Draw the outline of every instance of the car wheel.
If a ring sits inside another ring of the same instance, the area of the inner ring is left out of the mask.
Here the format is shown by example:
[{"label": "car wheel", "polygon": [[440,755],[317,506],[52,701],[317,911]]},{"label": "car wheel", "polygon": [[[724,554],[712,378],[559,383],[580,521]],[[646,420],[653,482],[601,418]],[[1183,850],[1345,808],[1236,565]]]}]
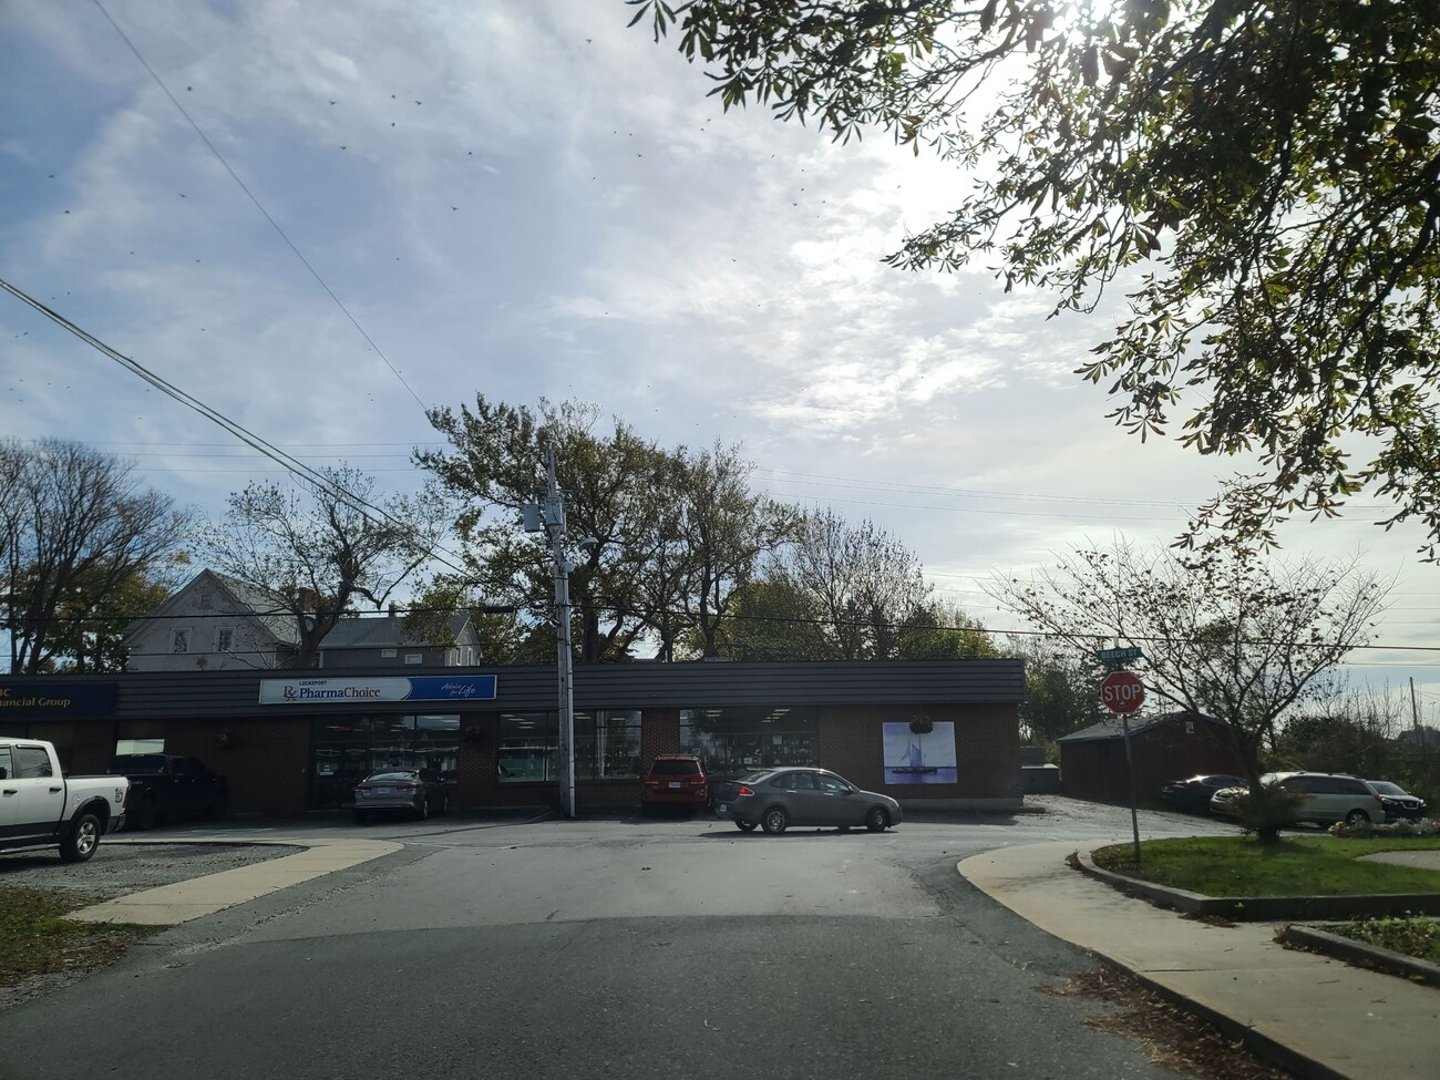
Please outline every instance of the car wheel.
[{"label": "car wheel", "polygon": [[883,807],[875,806],[866,813],[865,826],[870,832],[883,832],[890,826],[889,815]]},{"label": "car wheel", "polygon": [[757,825],[755,822],[751,822],[736,820],[735,823],[740,830],[747,833],[752,832],[756,829]]},{"label": "car wheel", "polygon": [[788,817],[784,809],[780,807],[773,807],[765,812],[762,819],[762,826],[765,833],[775,835],[783,833],[788,825]]},{"label": "car wheel", "polygon": [[62,841],[59,849],[61,858],[64,862],[82,862],[91,858],[98,846],[101,833],[101,827],[99,819],[95,814],[86,812],[78,816]]},{"label": "car wheel", "polygon": [[157,818],[155,800],[151,798],[145,798],[138,803],[133,814],[127,819],[131,828],[136,831],[144,831],[153,827]]},{"label": "car wheel", "polygon": [[1369,823],[1371,819],[1366,811],[1360,809],[1356,809],[1349,812],[1344,819],[1346,824],[1353,827],[1362,823]]},{"label": "car wheel", "polygon": [[427,820],[430,815],[429,803],[428,796],[422,798],[417,811],[417,816],[419,820]]}]

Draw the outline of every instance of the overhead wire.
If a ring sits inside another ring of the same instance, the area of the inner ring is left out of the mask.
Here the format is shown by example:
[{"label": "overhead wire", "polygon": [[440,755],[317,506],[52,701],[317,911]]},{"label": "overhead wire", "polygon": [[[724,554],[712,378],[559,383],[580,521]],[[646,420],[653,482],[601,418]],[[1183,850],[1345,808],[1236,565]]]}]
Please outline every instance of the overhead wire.
[{"label": "overhead wire", "polygon": [[[283,466],[287,471],[344,503],[376,524],[382,524],[374,515],[391,527],[408,528],[408,524],[348,489],[324,473],[293,457],[199,399],[175,386],[137,361],[123,354],[0,276],[0,288],[14,296],[163,393],[198,413],[266,457]],[[415,543],[415,547],[456,573],[469,574],[460,564],[464,558],[436,544],[430,545]]]},{"label": "overhead wire", "polygon": [[384,351],[360,323],[311,262],[300,250],[191,115],[104,6],[101,0],[92,1],[162,91],[281,239],[409,393],[424,414],[428,411],[425,404],[401,372],[390,360]]}]

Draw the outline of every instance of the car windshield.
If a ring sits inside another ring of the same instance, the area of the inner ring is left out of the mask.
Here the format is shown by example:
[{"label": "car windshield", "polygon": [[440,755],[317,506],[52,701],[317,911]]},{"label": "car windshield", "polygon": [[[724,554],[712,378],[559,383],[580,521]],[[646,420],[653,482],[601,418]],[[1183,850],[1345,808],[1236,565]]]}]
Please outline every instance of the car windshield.
[{"label": "car windshield", "polygon": [[372,773],[366,778],[366,782],[375,781],[391,781],[414,780],[418,774],[414,771],[392,770]]},{"label": "car windshield", "polygon": [[1380,795],[1403,797],[1409,795],[1406,791],[1398,785],[1391,782],[1381,781],[1368,781],[1369,785]]},{"label": "car windshield", "polygon": [[679,759],[659,759],[651,766],[651,773],[661,775],[694,775],[700,772],[699,761]]}]

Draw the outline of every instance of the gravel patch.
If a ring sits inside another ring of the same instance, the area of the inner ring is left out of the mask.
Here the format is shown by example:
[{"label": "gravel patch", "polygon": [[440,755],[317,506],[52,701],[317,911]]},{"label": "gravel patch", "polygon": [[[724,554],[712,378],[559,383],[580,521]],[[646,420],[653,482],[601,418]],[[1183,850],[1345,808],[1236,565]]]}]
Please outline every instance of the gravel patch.
[{"label": "gravel patch", "polygon": [[104,900],[155,887],[180,882],[292,854],[301,849],[293,846],[242,844],[121,843],[104,841],[88,862],[67,865],[52,851],[25,852],[0,856],[0,884],[77,891]]}]

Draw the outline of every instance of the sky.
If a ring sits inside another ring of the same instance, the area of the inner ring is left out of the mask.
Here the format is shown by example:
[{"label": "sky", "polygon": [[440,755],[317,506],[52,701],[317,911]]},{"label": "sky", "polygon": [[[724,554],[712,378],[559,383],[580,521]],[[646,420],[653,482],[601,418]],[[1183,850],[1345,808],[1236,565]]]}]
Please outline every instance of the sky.
[{"label": "sky", "polygon": [[[489,399],[534,406],[539,398],[587,400],[666,446],[738,443],[755,466],[754,486],[779,498],[876,520],[917,551],[938,594],[999,629],[1020,627],[983,590],[993,573],[1027,575],[1083,541],[1167,543],[1222,480],[1249,463],[1198,456],[1165,439],[1140,443],[1110,423],[1105,391],[1072,374],[1114,322],[1114,311],[1050,318],[1045,294],[1003,289],[983,267],[946,276],[890,270],[880,259],[948,210],[971,181],[955,167],[897,147],[880,132],[845,146],[755,108],[722,112],[703,73],[629,21],[622,0],[528,0],[524,3],[367,0],[0,0],[0,275],[120,351],[312,466],[346,462],[376,474],[383,491],[418,491],[412,448],[439,445],[423,409]],[[0,435],[83,440],[134,462],[147,483],[217,519],[229,492],[284,471],[7,295],[0,294]],[[1385,505],[1364,494],[1339,522],[1295,522],[1281,533],[1285,558],[1353,558],[1395,587],[1374,641],[1346,667],[1353,683],[1404,690],[1413,676],[1425,720],[1440,723],[1440,570],[1418,561],[1419,528],[1377,529]]]}]

